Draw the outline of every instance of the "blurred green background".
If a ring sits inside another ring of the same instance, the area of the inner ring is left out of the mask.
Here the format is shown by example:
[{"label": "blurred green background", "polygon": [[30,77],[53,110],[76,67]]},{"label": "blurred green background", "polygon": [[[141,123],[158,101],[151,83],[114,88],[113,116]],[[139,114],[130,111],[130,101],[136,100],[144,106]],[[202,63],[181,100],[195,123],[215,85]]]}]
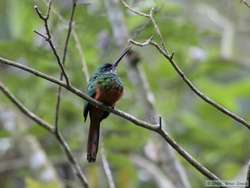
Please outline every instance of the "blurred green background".
[{"label": "blurred green background", "polygon": [[[169,50],[175,52],[175,60],[198,88],[219,103],[250,121],[250,64],[249,60],[250,10],[239,1],[220,0],[206,1],[198,0],[180,1],[148,0],[142,1],[134,0],[128,2],[134,7],[142,11],[149,11],[152,6],[157,7],[156,19],[160,27]],[[209,169],[224,180],[233,180],[237,177],[244,177],[241,171],[249,159],[250,155],[250,139],[248,130],[210,106],[200,99],[186,86],[166,60],[153,47],[139,48],[135,47],[141,58],[139,68],[143,70],[155,97],[155,104],[157,110],[167,124],[167,130],[177,142]],[[26,187],[30,188],[45,187],[81,187],[68,164],[65,156],[58,143],[51,135],[21,114],[1,92],[0,94],[0,185],[4,188]],[[36,1],[0,0],[0,56],[19,62],[55,77],[59,77],[59,69],[52,53],[45,41],[35,34],[34,30],[44,32],[43,25],[35,13],[33,6],[37,3],[43,12],[47,8],[43,0]],[[161,171],[161,164],[156,161],[149,159],[146,152],[148,144],[154,134],[116,116],[112,115],[102,124],[103,141],[116,186],[120,188],[140,187],[151,188],[159,186],[146,170],[137,166],[131,157],[135,155],[147,158]],[[74,27],[79,38],[90,75],[102,63],[114,61],[120,55],[120,49],[116,47],[106,9],[103,1],[80,1],[76,11]],[[108,187],[101,163],[100,156],[96,164],[87,164],[85,157],[88,123],[83,122],[82,111],[84,101],[63,89],[63,97],[60,115],[60,127],[62,132],[87,176],[91,187]],[[54,123],[54,119],[57,87],[56,86],[22,71],[0,64],[0,80],[9,87],[10,91],[32,111],[48,122]],[[133,84],[127,77],[127,70],[125,65],[121,63],[118,73],[125,85],[125,94],[116,107],[144,120],[145,112],[143,106],[138,100],[141,96],[137,94]],[[66,20],[62,20],[52,11],[50,22],[53,39],[61,55],[67,30],[67,21],[70,15],[71,1],[63,0],[54,2],[53,7]],[[81,64],[82,58],[79,53],[72,36],[70,43],[66,64],[66,70],[73,84],[81,90],[86,91],[87,83]],[[146,19],[132,14],[121,7],[122,12],[131,37],[143,41],[153,34],[153,28]],[[177,154],[177,160],[181,162],[186,172],[190,185],[195,188],[204,187],[205,178]],[[46,163],[45,167],[37,168],[38,161]],[[34,151],[41,152],[34,158]],[[33,157],[36,162],[32,164]]]}]

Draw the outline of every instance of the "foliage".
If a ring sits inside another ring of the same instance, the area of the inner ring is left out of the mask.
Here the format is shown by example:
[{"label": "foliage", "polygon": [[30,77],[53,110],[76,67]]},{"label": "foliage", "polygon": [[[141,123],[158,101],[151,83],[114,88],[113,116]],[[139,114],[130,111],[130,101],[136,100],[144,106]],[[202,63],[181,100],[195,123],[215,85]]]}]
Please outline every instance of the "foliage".
[{"label": "foliage", "polygon": [[[247,130],[237,124],[196,97],[183,83],[168,63],[152,48],[138,49],[142,58],[142,62],[139,66],[145,70],[150,86],[156,97],[156,107],[168,125],[168,129],[178,142],[211,170],[223,179],[233,179],[249,157],[250,149],[247,145],[250,141]],[[179,6],[161,1],[156,1],[156,6],[160,7],[156,18],[162,30],[164,38],[171,51],[176,51],[175,59],[197,86],[205,93],[219,103],[245,117],[250,121],[250,103],[249,68],[242,67],[233,60],[224,60],[219,57],[218,50],[219,46],[218,41],[208,45],[201,39],[217,37],[207,31],[201,33],[192,22],[184,15],[183,11]],[[35,14],[30,1],[5,0],[0,2],[0,22],[4,24],[0,29],[0,56],[8,58],[28,65],[55,77],[59,77],[59,69],[46,43],[32,31],[42,29],[42,24]],[[114,116],[110,116],[102,125],[105,145],[116,182],[119,187],[139,187],[143,184],[137,172],[137,168],[129,158],[130,154],[143,154],[143,148],[151,136],[147,131],[134,127],[129,123]],[[12,68],[0,66],[0,78],[21,101],[30,109],[41,117],[52,123],[54,122],[54,118],[57,88],[53,85]],[[110,45],[112,49],[102,56],[102,49],[98,48],[100,32],[105,31],[111,37],[112,33],[104,8],[100,4],[91,6],[79,5],[77,10],[75,26],[81,42],[90,72],[93,73],[96,67],[105,60],[111,62],[120,54],[116,48],[112,39]],[[87,138],[88,122],[84,123],[82,115],[83,101],[63,90],[63,97],[60,115],[60,127],[74,152],[78,154],[86,150],[85,143]],[[126,75],[125,65],[120,65],[119,74],[125,85],[125,95],[116,107],[144,119],[144,114],[141,104],[137,102],[138,97]],[[66,69],[74,85],[86,92],[86,81],[81,70],[80,58],[73,40],[71,40],[66,65]],[[49,136],[47,132],[32,123],[25,134],[33,134],[41,143],[49,157],[62,160],[63,153],[58,146],[57,142]],[[153,34],[153,26],[146,26],[147,20],[128,13],[124,10],[129,30],[132,35],[140,29],[135,38],[139,40],[144,40]],[[61,54],[66,30],[65,22],[61,22],[53,13],[51,25],[54,39]],[[183,162],[191,181],[192,187],[202,187],[204,179],[185,162]],[[195,62],[190,56],[189,49],[194,46],[200,46],[207,54],[207,58],[202,62]],[[88,175],[93,182],[101,181],[99,176],[95,175],[99,168],[90,165],[86,165],[89,170]],[[56,187],[51,185],[43,186],[34,179],[19,177],[27,180],[27,187],[33,188],[46,187]],[[70,6],[55,4],[63,16],[68,18]],[[11,105],[0,93],[0,105]],[[0,138],[10,136],[7,132],[0,128]],[[79,160],[85,163],[85,159],[81,156]],[[43,2],[39,0],[39,6],[44,6]],[[29,171],[25,167],[19,171]]]}]

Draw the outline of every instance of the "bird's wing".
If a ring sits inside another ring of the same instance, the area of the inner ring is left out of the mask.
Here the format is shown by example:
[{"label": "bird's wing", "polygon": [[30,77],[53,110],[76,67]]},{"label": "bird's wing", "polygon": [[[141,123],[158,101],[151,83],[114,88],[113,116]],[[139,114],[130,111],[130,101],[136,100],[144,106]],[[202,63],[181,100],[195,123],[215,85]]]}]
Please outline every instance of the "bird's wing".
[{"label": "bird's wing", "polygon": [[[87,89],[87,92],[88,96],[93,97],[95,97],[96,91],[96,76],[94,75],[89,81]],[[88,102],[85,102],[84,109],[83,113],[85,121],[87,120],[87,116],[89,111],[90,105]]]}]

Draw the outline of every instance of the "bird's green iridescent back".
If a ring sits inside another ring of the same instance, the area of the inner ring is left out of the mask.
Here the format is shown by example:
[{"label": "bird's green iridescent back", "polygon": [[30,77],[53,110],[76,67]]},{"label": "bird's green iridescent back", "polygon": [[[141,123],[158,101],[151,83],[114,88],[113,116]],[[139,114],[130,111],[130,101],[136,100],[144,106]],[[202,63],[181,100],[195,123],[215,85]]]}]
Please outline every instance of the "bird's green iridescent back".
[{"label": "bird's green iridescent back", "polygon": [[91,76],[90,82],[89,80],[87,91],[88,95],[93,97],[95,93],[96,89],[97,86],[103,88],[104,90],[108,90],[114,87],[120,88],[118,87],[123,87],[123,85],[121,81],[116,74],[112,73],[100,73],[98,72],[94,74],[92,78]]},{"label": "bird's green iridescent back", "polygon": [[[101,73],[98,71],[90,78],[87,89],[87,94],[92,97],[95,97],[97,87],[103,88],[103,89],[107,91],[112,88],[123,89],[123,85],[121,81],[115,73]],[[86,121],[87,117],[89,109],[89,104],[87,101],[84,106],[84,112],[83,114]],[[108,115],[109,113],[105,114]]]}]

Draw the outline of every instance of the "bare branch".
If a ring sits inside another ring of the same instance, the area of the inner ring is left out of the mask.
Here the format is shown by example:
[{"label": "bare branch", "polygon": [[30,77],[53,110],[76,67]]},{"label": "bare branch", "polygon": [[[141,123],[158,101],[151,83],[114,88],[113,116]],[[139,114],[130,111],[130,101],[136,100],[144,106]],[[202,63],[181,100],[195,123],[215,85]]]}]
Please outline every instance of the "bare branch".
[{"label": "bare branch", "polygon": [[244,188],[250,188],[250,160],[248,163],[247,175],[246,178],[247,176],[246,181],[246,187]]},{"label": "bare branch", "polygon": [[[72,33],[76,46],[77,49],[80,57],[80,59],[82,66],[82,70],[83,70],[86,81],[90,80],[89,79],[89,74],[87,65],[85,57],[83,51],[83,49],[78,36],[76,32],[75,33],[75,29],[76,28],[72,27]],[[60,13],[53,7],[51,7],[51,10],[54,14],[60,21],[64,22],[66,21]],[[46,0],[41,1],[44,3],[46,3]]]},{"label": "bare branch", "polygon": [[71,34],[73,23],[75,12],[77,1],[78,0],[71,0],[73,1],[72,5],[72,9],[70,19],[68,25],[68,32],[67,34],[65,43],[64,48],[63,56],[62,61],[63,66],[65,63],[67,52],[69,41]]},{"label": "bare branch", "polygon": [[46,16],[43,16],[37,5],[34,6],[34,8],[37,14],[42,21],[43,19],[45,29],[46,31],[46,35],[48,36],[44,37],[46,36],[42,34],[37,32],[36,33],[47,41],[55,57],[63,75],[66,81],[67,85],[70,85],[70,82],[66,73],[63,65],[58,54],[54,44],[52,40],[52,39],[48,23],[48,21],[50,14],[52,3],[52,1],[50,0]]},{"label": "bare branch", "polygon": [[165,42],[164,42],[162,34],[159,27],[156,22],[154,16],[154,8],[151,8],[150,15],[150,19],[154,27],[156,32],[160,38],[161,42],[161,44],[166,53],[168,54],[168,51],[165,45]]},{"label": "bare branch", "polygon": [[[76,6],[77,0],[73,0],[72,10],[70,20],[68,26],[68,31],[65,43],[63,57],[62,61],[63,65],[65,64],[67,52],[67,49],[71,33],[71,30],[77,46],[77,48],[78,50],[82,59],[81,58],[82,62],[84,58],[81,45],[80,44],[78,37],[72,26],[73,24],[73,20]],[[60,133],[58,127],[58,122],[60,105],[61,95],[61,86],[59,86],[58,89],[57,101],[56,110],[55,122],[56,134],[59,140],[61,140],[62,144],[64,143],[62,140],[63,138]],[[76,164],[76,161],[71,154],[71,153],[66,151],[73,164]],[[84,68],[86,76],[86,80],[88,80],[88,72],[86,73],[87,70],[85,60],[82,64]],[[53,9],[53,10],[60,19],[60,20],[65,21],[63,17],[57,12]],[[80,178],[82,177],[81,172],[82,174],[81,170],[78,170],[79,173],[77,174]],[[61,72],[60,79],[61,81],[62,79],[62,74]],[[70,148],[67,146],[65,146],[65,148]],[[77,166],[76,167],[77,169]]]},{"label": "bare branch", "polygon": [[54,134],[62,147],[67,156],[69,161],[70,161],[70,163],[75,171],[76,174],[80,180],[82,184],[85,188],[88,188],[89,187],[88,182],[85,176],[82,171],[80,166],[77,161],[74,157],[67,143],[63,137],[60,133],[59,131],[55,131]]},{"label": "bare branch", "polygon": [[41,37],[46,41],[50,40],[48,38],[48,37],[41,33],[35,30],[34,31],[37,35]]},{"label": "bare branch", "polygon": [[238,115],[230,111],[221,105],[217,103],[200,91],[194,85],[189,79],[175,62],[173,58],[172,59],[172,54],[170,57],[156,42],[152,41],[149,43],[154,46],[170,63],[178,74],[189,87],[194,93],[206,102],[229,117],[231,117],[231,118],[245,126],[246,128],[250,129],[250,124],[244,119]]},{"label": "bare branch", "polygon": [[45,20],[48,20],[50,15],[52,4],[52,0],[49,0],[48,5],[47,13],[45,18],[47,19]]},{"label": "bare branch", "polygon": [[114,188],[116,187],[113,179],[112,172],[110,168],[110,166],[106,157],[105,149],[104,148],[104,144],[102,144],[101,151],[101,159],[104,171],[108,181],[109,187],[110,188]]},{"label": "bare branch", "polygon": [[205,176],[209,178],[211,180],[215,180],[219,182],[222,188],[227,186],[215,175],[205,167],[198,161],[195,159],[187,152],[172,139],[165,130],[157,128],[155,132],[156,132],[162,136],[166,142],[167,142],[183,157],[193,166],[200,172]]},{"label": "bare branch", "polygon": [[75,31],[74,29],[73,32],[72,32],[74,40],[75,40],[76,46],[77,49],[80,57],[82,68],[82,70],[84,74],[86,82],[88,82],[89,78],[88,66],[87,65],[85,57],[82,46],[80,42],[79,38],[76,32]]},{"label": "bare branch", "polygon": [[169,136],[165,130],[161,129],[160,130],[158,125],[154,125],[138,119],[131,115],[122,111],[114,109],[110,107],[106,106],[92,98],[87,95],[71,85],[69,86],[63,82],[40,72],[23,65],[22,65],[0,57],[0,63],[16,67],[23,70],[31,73],[36,76],[47,80],[55,84],[59,85],[63,87],[74,94],[85,100],[89,102],[90,104],[102,109],[102,110],[110,112],[118,116],[131,122],[137,126],[140,127],[153,131],[157,133],[162,136],[163,139],[168,143],[186,160],[202,174],[208,178],[212,180],[215,180],[219,182],[225,187],[223,182],[215,175],[195,159],[187,152],[180,146]]},{"label": "bare branch", "polygon": [[241,0],[240,2],[245,4],[248,8],[250,8],[250,4],[245,0]]},{"label": "bare branch", "polygon": [[168,53],[167,48],[166,49],[162,34],[159,28],[159,27],[156,22],[154,16],[154,7],[152,7],[149,14],[144,13],[139,11],[137,11],[128,5],[124,0],[120,0],[124,7],[125,7],[131,11],[132,12],[140,16],[142,16],[148,18],[149,18],[153,25],[156,32],[160,38],[161,40],[161,44],[164,50]]},{"label": "bare branch", "polygon": [[162,128],[162,118],[163,117],[159,116],[159,122],[158,129],[161,130]]},{"label": "bare branch", "polygon": [[[72,0],[72,9],[70,18],[68,26],[68,30],[65,42],[64,48],[62,62],[63,67],[65,64],[67,53],[67,52],[69,41],[71,34],[73,22],[76,6],[77,0]],[[55,130],[58,131],[59,112],[60,110],[61,93],[61,86],[58,87],[57,96],[56,110],[55,115]],[[63,72],[61,72],[60,76],[60,80],[64,79],[63,78]]]},{"label": "bare branch", "polygon": [[132,12],[138,15],[148,18],[150,18],[150,14],[147,14],[134,9],[135,8],[130,7],[124,0],[120,0],[124,7],[125,7],[131,11]]},{"label": "bare branch", "polygon": [[128,43],[129,42],[133,44],[141,47],[148,46],[152,40],[153,38],[153,36],[152,36],[144,42],[139,42],[132,39],[129,39]]},{"label": "bare branch", "polygon": [[68,158],[69,161],[72,167],[75,171],[80,180],[81,184],[86,188],[89,188],[87,180],[82,171],[79,165],[73,155],[67,143],[58,131],[57,131],[47,122],[43,120],[30,111],[19,101],[16,98],[6,87],[3,83],[0,82],[0,89],[3,93],[5,95],[17,106],[22,113],[31,119],[35,122],[40,126],[45,129],[49,132],[54,135],[59,142]]},{"label": "bare branch", "polygon": [[[88,69],[85,57],[83,51],[83,49],[78,36],[76,32],[75,31],[74,27],[72,27],[72,33],[74,40],[76,44],[76,47],[78,51],[80,58],[81,63],[82,65],[82,69],[84,73],[86,81],[90,80],[89,79],[89,76]],[[64,22],[66,21],[63,17],[56,9],[52,7],[51,9],[55,16],[56,14],[57,18],[59,18],[60,21]],[[44,0],[41,2],[46,3],[46,1]]]},{"label": "bare branch", "polygon": [[171,56],[170,54],[170,59],[173,60],[175,53],[176,52],[172,52]]},{"label": "bare branch", "polygon": [[[55,135],[60,143],[63,147],[64,150],[68,157],[68,158],[71,162],[76,170],[77,177],[78,176],[81,180],[81,182],[85,182],[85,185],[83,186],[87,187],[88,186],[87,181],[81,169],[76,160],[73,156],[67,143],[64,139],[59,130],[59,123],[58,125],[59,117],[60,106],[61,96],[61,86],[58,87],[57,96],[56,110],[55,117]],[[62,60],[62,64],[64,67],[65,63],[67,54],[67,52],[69,41],[71,34],[73,22],[76,6],[77,0],[72,0],[72,9],[70,19],[68,25],[68,30],[65,42]],[[61,72],[60,77],[60,81],[62,81],[63,77],[63,72]]]},{"label": "bare branch", "polygon": [[135,41],[131,39],[129,41],[135,45],[142,47],[143,47],[149,44],[154,46],[169,62],[172,66],[176,72],[195,94],[207,103],[226,115],[231,118],[243,125],[249,129],[250,129],[250,123],[249,123],[244,119],[238,115],[232,112],[221,105],[217,103],[203,93],[197,88],[194,85],[184,73],[180,67],[176,64],[173,58],[173,52],[170,56],[166,47],[160,30],[157,24],[154,19],[153,14],[153,9],[151,9],[150,16],[150,18],[155,28],[156,32],[160,38],[162,47],[157,43],[151,40],[148,43],[148,39],[147,41],[142,43]]}]

